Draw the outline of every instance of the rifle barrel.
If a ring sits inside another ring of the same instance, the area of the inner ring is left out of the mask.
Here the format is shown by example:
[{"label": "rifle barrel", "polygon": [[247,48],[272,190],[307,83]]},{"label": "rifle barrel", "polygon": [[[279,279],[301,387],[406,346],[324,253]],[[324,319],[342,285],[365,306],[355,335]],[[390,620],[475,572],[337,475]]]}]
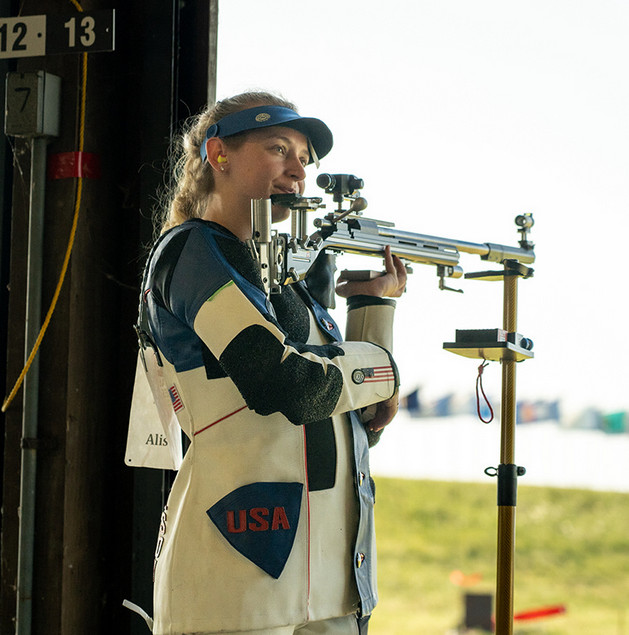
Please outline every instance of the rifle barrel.
[{"label": "rifle barrel", "polygon": [[316,225],[322,229],[326,237],[322,245],[329,249],[351,253],[376,256],[380,255],[386,245],[390,245],[392,253],[411,262],[438,265],[455,265],[459,263],[460,252],[478,255],[481,259],[499,263],[507,259],[514,259],[527,265],[535,261],[535,255],[532,248],[507,246],[493,243],[475,243],[398,230],[392,224],[371,219],[350,218],[334,224],[320,220]]}]

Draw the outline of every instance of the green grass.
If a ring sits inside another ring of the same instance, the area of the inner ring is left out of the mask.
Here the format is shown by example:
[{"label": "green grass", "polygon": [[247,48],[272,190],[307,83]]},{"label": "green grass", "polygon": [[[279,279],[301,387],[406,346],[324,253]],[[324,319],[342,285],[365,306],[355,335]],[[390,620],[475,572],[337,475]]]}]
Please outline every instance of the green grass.
[{"label": "green grass", "polygon": [[[495,593],[497,528],[496,481],[489,484],[454,483],[377,478],[376,518],[380,602],[371,621],[370,632],[374,635],[444,635],[463,620],[463,592]],[[543,635],[620,635],[629,634],[629,494],[535,487],[527,487],[522,478],[519,484],[516,517],[516,534],[514,612],[562,603],[568,611],[563,615],[515,625],[514,633]],[[465,588],[452,584],[450,574],[455,570],[483,576],[476,585]]]}]

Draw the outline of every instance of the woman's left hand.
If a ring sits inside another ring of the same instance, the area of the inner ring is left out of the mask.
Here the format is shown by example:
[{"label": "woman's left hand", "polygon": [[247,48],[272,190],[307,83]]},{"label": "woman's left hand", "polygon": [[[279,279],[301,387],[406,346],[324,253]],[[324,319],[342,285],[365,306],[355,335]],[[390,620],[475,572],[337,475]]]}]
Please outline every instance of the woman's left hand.
[{"label": "woman's left hand", "polygon": [[357,295],[366,295],[380,297],[400,297],[404,291],[406,284],[407,273],[404,265],[400,258],[391,254],[390,246],[388,244],[384,250],[385,272],[380,276],[368,281],[357,281],[347,280],[344,276],[344,271],[341,272],[336,284],[336,293],[340,296],[346,298]]},{"label": "woman's left hand", "polygon": [[378,432],[384,429],[394,418],[399,408],[399,393],[397,389],[392,397],[384,401],[375,404],[375,412],[373,418],[366,422],[364,426],[373,432]]}]

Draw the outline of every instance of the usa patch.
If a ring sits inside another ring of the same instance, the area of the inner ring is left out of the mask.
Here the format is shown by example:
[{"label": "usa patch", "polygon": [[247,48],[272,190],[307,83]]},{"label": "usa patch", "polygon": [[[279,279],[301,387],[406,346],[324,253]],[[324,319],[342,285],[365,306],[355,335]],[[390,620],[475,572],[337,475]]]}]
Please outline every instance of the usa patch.
[{"label": "usa patch", "polygon": [[259,482],[243,486],[233,491],[212,506],[206,513],[229,543],[239,552],[275,579],[279,578],[289,557],[295,539],[300,513],[303,487],[302,483],[266,482]]}]

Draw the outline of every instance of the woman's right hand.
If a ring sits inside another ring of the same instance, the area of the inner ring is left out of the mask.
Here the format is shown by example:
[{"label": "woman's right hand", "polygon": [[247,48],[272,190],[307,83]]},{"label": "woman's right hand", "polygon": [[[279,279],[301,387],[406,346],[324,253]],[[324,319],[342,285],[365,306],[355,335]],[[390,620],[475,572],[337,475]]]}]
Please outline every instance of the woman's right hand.
[{"label": "woman's right hand", "polygon": [[391,254],[391,250],[388,244],[384,250],[385,270],[382,275],[367,281],[358,281],[348,280],[344,276],[342,271],[336,283],[336,293],[340,296],[346,298],[357,295],[364,295],[380,297],[399,297],[403,294],[406,284],[407,274],[405,266],[399,257]]}]

